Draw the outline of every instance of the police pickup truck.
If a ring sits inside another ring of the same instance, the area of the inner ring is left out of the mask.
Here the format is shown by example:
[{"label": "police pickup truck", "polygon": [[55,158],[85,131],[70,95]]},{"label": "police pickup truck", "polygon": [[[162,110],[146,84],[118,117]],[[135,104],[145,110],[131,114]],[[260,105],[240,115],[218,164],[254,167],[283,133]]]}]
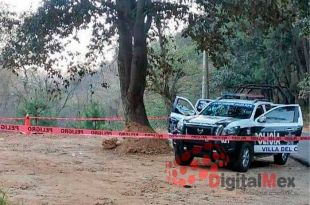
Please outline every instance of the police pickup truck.
[{"label": "police pickup truck", "polygon": [[[214,101],[207,99],[200,99],[194,107],[191,102],[185,98],[180,97],[176,97],[169,119],[169,125],[168,129],[170,133],[179,134],[204,135],[222,135],[255,136],[265,137],[272,136],[276,137],[281,136],[300,136],[302,132],[303,124],[301,109],[299,105],[295,104],[285,105],[275,104],[266,101],[254,99],[234,99],[220,98]],[[290,153],[261,148],[265,145],[282,145],[295,144],[296,148],[298,142],[266,141],[254,142],[220,141],[190,140],[182,140],[178,139],[172,141],[175,153],[176,162],[181,165],[190,165],[194,157],[205,157],[206,155],[212,157],[214,152],[223,153],[229,157],[229,163],[234,170],[242,172],[246,172],[255,158],[273,155],[275,164],[284,165],[287,161]],[[217,146],[213,149],[209,150],[203,149],[195,149],[205,147],[210,143]],[[185,152],[187,157],[183,157]],[[193,150],[201,150],[198,152]]]}]

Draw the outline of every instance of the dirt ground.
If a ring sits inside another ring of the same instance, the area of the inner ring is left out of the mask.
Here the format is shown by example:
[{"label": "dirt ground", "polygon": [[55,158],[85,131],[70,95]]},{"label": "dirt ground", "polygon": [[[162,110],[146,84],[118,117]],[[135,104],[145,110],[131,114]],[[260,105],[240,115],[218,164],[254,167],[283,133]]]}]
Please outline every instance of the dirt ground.
[{"label": "dirt ground", "polygon": [[[143,155],[121,155],[112,150],[103,150],[101,146],[102,138],[45,136],[39,135],[28,137],[16,134],[0,133],[0,188],[7,193],[11,203],[28,205],[41,204],[89,204],[93,205],[116,204],[237,204],[309,204],[310,189],[309,184],[309,169],[290,159],[285,166],[276,166],[272,163],[272,159],[262,159],[254,164],[252,169],[247,172],[246,176],[255,176],[262,172],[275,172],[278,176],[289,177],[295,177],[296,188],[238,188],[230,191],[223,187],[214,189],[210,188],[205,180],[197,180],[193,185],[184,187],[173,185],[167,182],[166,163],[173,160],[173,153],[153,156]],[[201,166],[196,169],[189,168],[186,174],[195,175],[203,169],[207,170],[210,168]],[[222,167],[218,172],[226,175],[236,175],[236,173]],[[173,165],[172,169],[179,170],[183,168]]]}]

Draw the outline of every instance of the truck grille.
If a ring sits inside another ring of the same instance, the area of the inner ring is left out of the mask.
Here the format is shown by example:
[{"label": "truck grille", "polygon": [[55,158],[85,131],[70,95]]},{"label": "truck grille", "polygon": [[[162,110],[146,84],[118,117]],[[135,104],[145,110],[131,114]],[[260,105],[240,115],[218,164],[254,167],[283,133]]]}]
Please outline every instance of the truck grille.
[{"label": "truck grille", "polygon": [[193,126],[190,126],[186,127],[186,132],[187,134],[198,135],[214,135],[216,130],[216,127],[201,127],[203,126],[197,127]]}]

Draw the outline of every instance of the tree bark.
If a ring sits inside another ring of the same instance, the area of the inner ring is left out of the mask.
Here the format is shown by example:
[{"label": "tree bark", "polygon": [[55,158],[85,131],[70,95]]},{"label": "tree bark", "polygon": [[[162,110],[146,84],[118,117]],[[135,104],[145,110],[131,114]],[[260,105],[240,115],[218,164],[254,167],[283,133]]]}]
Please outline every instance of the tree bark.
[{"label": "tree bark", "polygon": [[126,130],[131,131],[153,131],[148,121],[144,104],[144,93],[146,84],[147,62],[147,44],[146,40],[148,31],[147,26],[144,20],[146,16],[145,12],[146,0],[141,0],[137,1],[131,0],[120,0],[116,1],[118,8],[118,22],[119,42],[118,65],[119,76],[120,80],[121,96],[124,110]]}]

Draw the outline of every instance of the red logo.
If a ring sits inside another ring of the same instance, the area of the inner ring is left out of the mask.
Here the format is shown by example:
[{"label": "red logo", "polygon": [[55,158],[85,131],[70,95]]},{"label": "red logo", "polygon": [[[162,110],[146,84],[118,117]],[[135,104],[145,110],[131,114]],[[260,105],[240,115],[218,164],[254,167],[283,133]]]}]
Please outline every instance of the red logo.
[{"label": "red logo", "polygon": [[[220,168],[228,165],[229,159],[228,155],[227,155],[222,151],[221,147],[215,144],[208,143],[203,147],[194,147],[191,151],[187,151],[182,154],[181,159],[175,159],[174,161],[170,161],[166,162],[166,167],[165,171],[166,175],[166,179],[169,184],[177,185],[183,187],[187,185],[193,185],[197,180],[201,181],[209,179],[209,185],[211,188],[215,188],[219,186],[219,181],[215,178],[220,176],[216,173],[218,170]],[[201,151],[206,151],[212,153],[212,156],[206,155],[200,160],[195,159],[191,162],[190,166],[178,166],[178,160],[186,161],[193,155],[203,152]],[[192,174],[192,171],[199,171],[196,173]]]}]

